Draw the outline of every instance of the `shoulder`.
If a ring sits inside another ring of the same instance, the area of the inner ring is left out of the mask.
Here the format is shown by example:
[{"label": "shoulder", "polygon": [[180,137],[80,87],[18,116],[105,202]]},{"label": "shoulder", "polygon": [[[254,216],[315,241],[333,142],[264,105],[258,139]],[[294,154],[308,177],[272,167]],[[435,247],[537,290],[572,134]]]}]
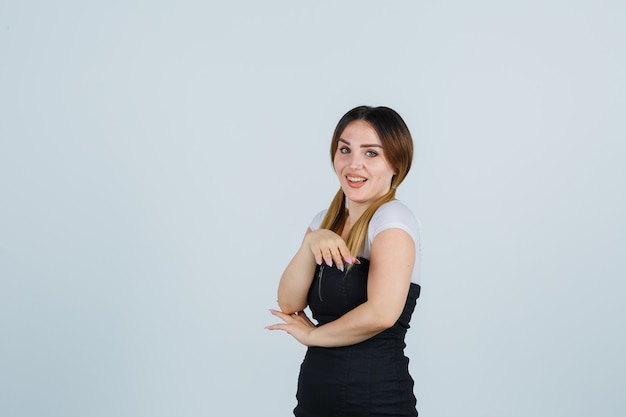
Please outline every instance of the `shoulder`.
[{"label": "shoulder", "polygon": [[327,209],[323,210],[319,211],[313,218],[310,224],[309,223],[309,228],[312,230],[318,230],[323,220],[325,215],[326,215]]},{"label": "shoulder", "polygon": [[395,222],[418,223],[417,219],[410,208],[403,202],[399,200],[394,200],[384,204],[377,209],[372,219],[381,222],[381,221],[385,222],[390,221]]},{"label": "shoulder", "polygon": [[399,200],[393,200],[382,205],[375,213],[370,222],[369,229],[369,234],[372,239],[377,234],[384,230],[392,228],[398,228],[405,231],[417,242],[419,239],[419,232],[420,224],[410,208],[403,202]]}]

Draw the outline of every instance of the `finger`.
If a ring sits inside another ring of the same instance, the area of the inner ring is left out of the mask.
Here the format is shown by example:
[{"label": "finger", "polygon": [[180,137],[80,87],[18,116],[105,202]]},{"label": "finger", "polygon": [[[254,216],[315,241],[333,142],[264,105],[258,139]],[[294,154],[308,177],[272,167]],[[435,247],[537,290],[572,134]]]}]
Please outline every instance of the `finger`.
[{"label": "finger", "polygon": [[324,246],[322,243],[320,246],[320,242],[315,240],[311,241],[312,236],[316,236],[319,232],[325,230],[318,230],[307,234],[309,247],[312,252],[316,262],[320,266],[324,261],[322,249]]},{"label": "finger", "polygon": [[304,311],[301,311],[297,313],[297,315],[298,319],[308,326],[311,327],[316,327],[314,323],[312,322]]},{"label": "finger", "polygon": [[321,251],[324,262],[330,267],[332,267],[333,263],[333,256],[329,248],[326,248]]},{"label": "finger", "polygon": [[307,328],[313,328],[315,327],[311,322],[304,318],[301,318],[299,319],[297,324],[301,326],[305,326]]},{"label": "finger", "polygon": [[351,256],[349,252],[342,252],[342,255],[343,257],[346,261],[347,262],[351,264],[361,264],[360,260],[357,257]]},{"label": "finger", "polygon": [[321,250],[317,249],[311,249],[315,260],[317,265],[321,265],[323,261],[323,256]]},{"label": "finger", "polygon": [[343,258],[341,253],[340,248],[335,248],[331,250],[331,252],[332,256],[335,263],[335,264],[339,270],[344,271],[344,267]]},{"label": "finger", "polygon": [[351,264],[355,263],[354,260],[351,255],[349,250],[346,245],[340,245],[338,249],[341,257],[348,263]]},{"label": "finger", "polygon": [[302,310],[297,312],[296,312],[291,315],[293,317],[299,320],[305,319],[309,319],[308,318],[304,310]]},{"label": "finger", "polygon": [[274,324],[266,326],[265,329],[270,330],[287,330],[284,328],[285,324],[276,323],[278,324]]},{"label": "finger", "polygon": [[273,309],[269,309],[269,312],[273,315],[285,321],[287,321],[288,320],[290,316],[277,310]]}]

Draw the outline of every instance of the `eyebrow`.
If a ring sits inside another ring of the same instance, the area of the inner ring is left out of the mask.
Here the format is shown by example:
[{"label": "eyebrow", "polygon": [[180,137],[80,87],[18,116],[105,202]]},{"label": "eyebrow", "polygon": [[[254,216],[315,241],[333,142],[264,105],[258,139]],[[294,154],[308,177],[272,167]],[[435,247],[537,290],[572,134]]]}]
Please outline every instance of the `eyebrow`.
[{"label": "eyebrow", "polygon": [[[359,147],[363,148],[376,147],[382,149],[382,145],[376,144],[364,144]],[[342,142],[350,146],[351,146],[350,142],[347,141],[347,140],[340,138],[339,137],[338,141]]]}]

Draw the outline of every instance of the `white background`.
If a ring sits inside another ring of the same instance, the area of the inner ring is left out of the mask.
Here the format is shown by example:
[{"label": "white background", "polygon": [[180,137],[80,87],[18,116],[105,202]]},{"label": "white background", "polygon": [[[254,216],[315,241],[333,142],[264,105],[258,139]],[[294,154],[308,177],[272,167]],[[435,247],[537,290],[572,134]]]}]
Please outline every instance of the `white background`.
[{"label": "white background", "polygon": [[24,1],[0,1],[0,415],[9,417],[272,416],[291,416],[303,347],[285,334],[265,330],[280,274],[298,246],[311,217],[328,204],[338,186],[327,154],[331,133],[342,113],[359,104],[386,105],[397,110],[410,126],[417,146],[413,169],[397,193],[421,218],[423,243],[422,292],[407,339],[420,417],[623,416],[626,408],[625,314],[626,278],[626,168],[626,3],[617,0],[437,1]]}]

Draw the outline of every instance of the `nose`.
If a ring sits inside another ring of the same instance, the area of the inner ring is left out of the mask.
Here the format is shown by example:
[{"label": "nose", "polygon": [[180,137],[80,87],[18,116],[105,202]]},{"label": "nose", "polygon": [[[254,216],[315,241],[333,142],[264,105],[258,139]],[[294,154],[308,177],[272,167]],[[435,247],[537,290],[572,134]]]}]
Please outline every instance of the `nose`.
[{"label": "nose", "polygon": [[350,156],[352,156],[350,166],[353,169],[359,169],[363,168],[363,161],[362,156],[355,152]]}]

